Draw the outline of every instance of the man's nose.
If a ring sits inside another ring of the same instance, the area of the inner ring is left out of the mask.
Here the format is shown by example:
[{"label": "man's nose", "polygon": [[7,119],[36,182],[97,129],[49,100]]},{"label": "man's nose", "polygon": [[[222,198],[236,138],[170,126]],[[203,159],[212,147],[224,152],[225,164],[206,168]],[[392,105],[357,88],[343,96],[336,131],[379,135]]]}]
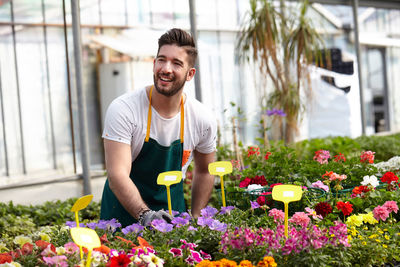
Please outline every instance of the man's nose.
[{"label": "man's nose", "polygon": [[161,70],[164,72],[168,73],[172,72],[172,66],[171,62],[167,61],[166,60],[165,65],[164,63]]}]

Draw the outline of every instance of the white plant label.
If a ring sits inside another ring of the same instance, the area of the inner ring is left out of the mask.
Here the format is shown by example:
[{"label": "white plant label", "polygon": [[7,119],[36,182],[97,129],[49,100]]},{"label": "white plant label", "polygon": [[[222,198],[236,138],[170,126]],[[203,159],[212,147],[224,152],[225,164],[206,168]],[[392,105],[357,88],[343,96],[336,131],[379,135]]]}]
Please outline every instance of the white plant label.
[{"label": "white plant label", "polygon": [[217,167],[216,170],[216,172],[222,172],[220,173],[225,172],[225,168],[223,167]]},{"label": "white plant label", "polygon": [[177,180],[177,176],[175,175],[166,175],[164,178],[165,181],[176,181]]},{"label": "white plant label", "polygon": [[294,192],[292,191],[284,191],[283,194],[284,197],[294,197]]}]

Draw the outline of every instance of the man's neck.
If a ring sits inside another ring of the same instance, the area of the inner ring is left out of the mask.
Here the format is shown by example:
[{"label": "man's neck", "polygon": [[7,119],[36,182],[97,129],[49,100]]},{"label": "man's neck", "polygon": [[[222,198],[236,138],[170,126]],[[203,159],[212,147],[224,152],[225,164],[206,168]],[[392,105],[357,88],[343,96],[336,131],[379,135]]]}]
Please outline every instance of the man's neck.
[{"label": "man's neck", "polygon": [[[154,88],[153,87],[152,93],[152,97],[151,104],[153,108],[155,108],[158,113],[159,114],[163,117],[168,119],[169,118],[173,118],[180,110],[180,106],[182,95],[185,103],[186,96],[183,92],[183,89],[173,96],[168,97],[161,94],[157,92],[158,91]],[[149,98],[149,94],[151,86],[150,86],[146,88],[147,95]]]}]

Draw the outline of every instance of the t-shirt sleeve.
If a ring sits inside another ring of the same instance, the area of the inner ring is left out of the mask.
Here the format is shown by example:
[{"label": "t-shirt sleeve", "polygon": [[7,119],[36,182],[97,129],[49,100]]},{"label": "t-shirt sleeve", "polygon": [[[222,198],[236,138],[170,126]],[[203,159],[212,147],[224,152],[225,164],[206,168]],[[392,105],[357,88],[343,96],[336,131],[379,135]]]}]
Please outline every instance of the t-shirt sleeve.
[{"label": "t-shirt sleeve", "polygon": [[217,126],[216,120],[212,117],[208,117],[203,123],[204,123],[202,128],[201,126],[200,141],[198,144],[195,149],[199,152],[204,154],[208,154],[214,152],[216,149]]},{"label": "t-shirt sleeve", "polygon": [[120,142],[128,144],[131,144],[131,140],[133,135],[134,127],[134,121],[133,112],[129,108],[122,100],[116,99],[110,105],[107,110],[104,123],[104,128],[102,137],[109,140]]}]

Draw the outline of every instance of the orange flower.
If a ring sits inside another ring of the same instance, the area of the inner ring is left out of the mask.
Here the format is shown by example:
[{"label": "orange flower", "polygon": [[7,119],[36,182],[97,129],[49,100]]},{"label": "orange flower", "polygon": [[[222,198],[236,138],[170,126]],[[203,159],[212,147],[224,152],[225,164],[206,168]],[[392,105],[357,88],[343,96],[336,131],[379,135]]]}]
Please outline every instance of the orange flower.
[{"label": "orange flower", "polygon": [[101,247],[95,248],[92,250],[97,251],[107,255],[107,253],[108,255],[111,249],[108,247],[104,245],[99,246]]},{"label": "orange flower", "polygon": [[258,265],[256,266],[259,267],[276,267],[277,265],[273,257],[269,256],[267,256],[262,259],[264,260],[259,261]]},{"label": "orange flower", "polygon": [[244,260],[240,262],[239,267],[254,267],[254,266],[251,262],[247,260]]},{"label": "orange flower", "polygon": [[138,238],[137,236],[137,239],[139,243],[139,247],[146,248],[146,247],[149,248],[153,249],[153,246],[149,245],[149,243],[143,238],[139,236]]},{"label": "orange flower", "polygon": [[223,258],[225,259],[222,259],[220,260],[223,265],[221,266],[228,267],[237,267],[237,265],[235,261],[230,260]]},{"label": "orange flower", "polygon": [[114,236],[124,242],[132,247],[136,245],[131,241],[119,236]]},{"label": "orange flower", "polygon": [[202,260],[201,262],[196,265],[196,267],[211,267],[215,266],[213,262],[208,260]]}]

